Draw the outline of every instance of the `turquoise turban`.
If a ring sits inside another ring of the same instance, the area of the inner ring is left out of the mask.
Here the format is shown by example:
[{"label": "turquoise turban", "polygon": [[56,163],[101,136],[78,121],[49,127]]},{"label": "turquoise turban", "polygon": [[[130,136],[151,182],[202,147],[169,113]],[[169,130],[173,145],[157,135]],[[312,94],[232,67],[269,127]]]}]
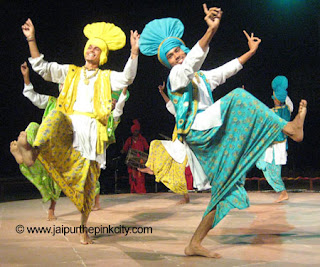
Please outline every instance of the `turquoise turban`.
[{"label": "turquoise turban", "polygon": [[271,84],[273,90],[273,94],[272,98],[274,99],[274,98],[278,99],[281,103],[284,103],[287,96],[288,80],[285,76],[276,76],[273,80]]},{"label": "turquoise turban", "polygon": [[157,55],[160,62],[167,67],[171,69],[171,67],[165,55],[172,49],[176,47],[180,47],[186,54],[191,50],[185,46],[184,42],[180,39],[183,35],[184,31],[184,26],[182,22],[178,19],[174,18],[164,18],[162,19],[156,19],[148,23],[143,30],[140,36],[139,44],[139,48],[142,54],[149,56]]}]

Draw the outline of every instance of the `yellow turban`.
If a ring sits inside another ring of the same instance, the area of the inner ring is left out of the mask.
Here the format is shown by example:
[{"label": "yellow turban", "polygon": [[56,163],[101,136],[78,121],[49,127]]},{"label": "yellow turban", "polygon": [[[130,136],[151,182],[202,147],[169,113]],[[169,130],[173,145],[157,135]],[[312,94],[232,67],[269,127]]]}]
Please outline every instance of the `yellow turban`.
[{"label": "yellow turban", "polygon": [[90,45],[94,45],[98,47],[102,50],[99,65],[103,65],[107,62],[109,50],[113,51],[118,50],[124,47],[126,42],[126,37],[124,32],[118,27],[111,23],[99,22],[86,25],[83,30],[85,36],[89,39],[86,44],[84,50],[84,55]]}]

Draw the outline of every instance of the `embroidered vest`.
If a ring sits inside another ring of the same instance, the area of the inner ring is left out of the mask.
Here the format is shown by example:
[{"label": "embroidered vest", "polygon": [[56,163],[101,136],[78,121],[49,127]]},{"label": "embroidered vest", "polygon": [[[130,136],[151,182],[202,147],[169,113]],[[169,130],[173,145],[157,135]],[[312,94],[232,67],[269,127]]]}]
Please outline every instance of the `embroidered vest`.
[{"label": "embroidered vest", "polygon": [[[111,93],[110,76],[111,70],[100,70],[98,74],[97,78],[94,84],[94,111],[93,116],[101,123],[105,126],[107,125],[108,119],[111,112],[112,102]],[[76,100],[78,84],[80,80],[81,68],[74,65],[70,65],[68,73],[64,83],[64,86],[59,96],[56,109],[64,113],[69,115],[73,114],[73,107]]]},{"label": "embroidered vest", "polygon": [[[287,105],[282,105],[278,107],[273,107],[272,110],[276,114],[283,119],[287,121],[290,121],[291,114],[289,109]],[[273,143],[276,143],[283,142],[287,139],[287,135],[285,135],[282,131],[277,137]],[[288,142],[287,144],[287,149],[288,147]]]},{"label": "embroidered vest", "polygon": [[[168,77],[167,85],[168,95],[170,99],[174,105],[176,113],[176,121],[177,135],[180,141],[183,135],[187,135],[190,130],[194,120],[195,116],[198,111],[198,88],[196,84],[192,81],[188,84],[186,88],[183,88],[175,92],[171,92],[171,88],[169,79]],[[204,74],[200,71],[194,74],[197,80],[201,78],[205,84],[212,102],[214,102],[210,86]]]},{"label": "embroidered vest", "polygon": [[[108,142],[108,138],[107,129],[108,119],[111,113],[112,105],[111,91],[110,76],[111,70],[99,70],[97,78],[94,84],[94,96],[93,98],[94,110],[93,114],[89,113],[82,113],[97,120],[97,144],[96,146],[97,154],[104,154],[104,142]],[[80,114],[82,112],[77,112],[72,109],[76,100],[77,94],[78,84],[80,80],[81,68],[74,65],[70,65],[67,76],[65,80],[63,89],[58,98],[56,108],[57,110],[69,115],[76,113]]]}]

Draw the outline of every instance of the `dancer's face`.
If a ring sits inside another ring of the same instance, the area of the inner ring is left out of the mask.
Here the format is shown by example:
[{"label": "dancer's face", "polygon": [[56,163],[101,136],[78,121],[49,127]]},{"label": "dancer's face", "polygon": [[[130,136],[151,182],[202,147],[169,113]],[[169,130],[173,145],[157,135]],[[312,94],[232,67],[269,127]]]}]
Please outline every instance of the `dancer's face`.
[{"label": "dancer's face", "polygon": [[167,59],[169,63],[172,67],[178,64],[182,64],[186,56],[186,54],[180,47],[176,47],[172,49],[166,54]]},{"label": "dancer's face", "polygon": [[90,45],[87,50],[85,54],[85,60],[90,63],[99,66],[100,57],[101,53],[101,49],[98,47],[94,45]]}]

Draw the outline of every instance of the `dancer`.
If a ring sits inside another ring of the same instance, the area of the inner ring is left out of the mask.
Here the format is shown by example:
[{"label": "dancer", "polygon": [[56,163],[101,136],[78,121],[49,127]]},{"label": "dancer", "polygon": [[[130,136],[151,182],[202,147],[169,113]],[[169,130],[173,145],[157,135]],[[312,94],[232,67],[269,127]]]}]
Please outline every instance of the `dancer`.
[{"label": "dancer", "polygon": [[[116,142],[115,135],[115,131],[120,122],[120,118],[123,113],[123,109],[126,101],[128,100],[129,96],[129,92],[127,91],[127,87],[120,91],[116,91],[112,92],[112,111],[110,117],[109,115],[107,132],[108,136],[108,142],[106,145],[106,149],[112,144]],[[96,211],[100,209],[101,209],[100,202],[100,183],[98,179],[97,181],[95,191],[95,196],[94,205],[92,209],[92,211]]]},{"label": "dancer", "polygon": [[[278,203],[289,199],[284,183],[281,177],[281,166],[287,164],[287,147],[288,149],[287,136],[281,132],[272,144],[261,157],[256,164],[257,168],[263,171],[265,177],[267,181],[272,187],[276,192],[280,192],[278,199],[274,202]],[[273,91],[272,98],[274,102],[274,106],[272,109],[273,112],[286,121],[290,121],[291,114],[293,111],[293,104],[287,93],[288,83],[288,79],[284,76],[276,76],[271,83]]]},{"label": "dancer", "polygon": [[[128,152],[130,148],[141,151],[143,152],[148,150],[149,149],[149,145],[144,137],[141,135],[140,130],[140,125],[139,120],[135,119],[131,129],[132,136],[128,137],[121,151],[122,155],[123,154]],[[137,193],[142,194],[146,193],[145,182],[145,174],[134,167],[128,166],[129,181],[130,187],[130,192],[133,193]]]},{"label": "dancer", "polygon": [[237,73],[242,67],[256,52],[261,41],[258,37],[244,33],[248,41],[249,51],[241,56],[218,68],[208,71],[199,71],[208,53],[210,43],[219,26],[222,14],[222,10],[218,8],[207,8],[205,3],[203,7],[208,28],[203,36],[191,50],[187,48],[181,39],[185,27],[180,20],[172,18],[156,19],[146,25],[140,37],[140,51],[147,56],[157,55],[160,62],[171,69],[167,82],[168,94],[175,107],[178,137],[186,143],[195,154],[211,184],[211,199],[203,218],[185,250],[186,255],[197,255],[216,258],[221,256],[204,248],[201,244],[210,229],[217,225],[222,218],[233,208],[243,209],[249,206],[249,201],[244,186],[246,173],[255,163],[265,150],[276,138],[281,131],[296,141],[303,141],[303,126],[306,113],[306,100],[301,100],[298,114],[292,122],[287,122],[276,115],[257,99],[241,88],[235,89],[219,100],[214,103],[211,91],[231,76]]},{"label": "dancer", "polygon": [[100,173],[100,167],[104,168],[106,164],[106,145],[108,141],[107,128],[108,118],[111,112],[112,101],[111,96],[111,91],[118,91],[132,83],[136,74],[139,49],[138,41],[140,36],[137,31],[131,31],[131,55],[122,73],[109,70],[100,70],[99,66],[107,62],[109,50],[117,50],[122,48],[125,44],[126,37],[122,30],[113,24],[102,22],[88,24],[84,29],[84,33],[88,40],[84,49],[85,66],[81,67],[73,65],[62,65],[54,62],[50,63],[45,61],[36,44],[35,31],[32,22],[29,18],[21,28],[28,42],[31,56],[29,60],[34,70],[46,80],[58,83],[65,83],[57,102],[57,110],[50,113],[43,122],[40,127],[33,146],[29,145],[26,141],[26,132],[21,132],[18,145],[23,157],[23,161],[29,166],[34,164],[36,157],[40,160],[52,177],[76,206],[81,213],[80,229],[86,229],[80,235],[80,244],[88,244],[92,242],[87,233],[86,226],[95,195],[94,189]]},{"label": "dancer", "polygon": [[[186,204],[190,202],[190,198],[188,191],[186,180],[186,172],[187,168],[186,166],[188,161],[185,149],[183,145],[180,141],[176,139],[176,130],[173,134],[173,138],[172,141],[162,140],[153,140],[150,144],[150,150],[148,160],[145,165],[148,167],[144,168],[138,168],[139,171],[148,173],[156,176],[156,182],[161,182],[172,191],[177,194],[183,195],[183,199],[176,204]],[[173,115],[175,116],[175,110],[173,104],[164,92],[165,82],[163,84],[158,86],[159,92],[164,100],[165,101],[167,110]]]},{"label": "dancer", "polygon": [[[56,203],[60,195],[61,191],[58,185],[54,182],[38,159],[36,160],[34,165],[29,167],[24,164],[21,152],[19,150],[17,145],[17,141],[12,141],[10,144],[10,152],[15,158],[21,172],[39,191],[42,197],[42,201],[45,203],[50,200],[50,205],[48,211],[48,215],[47,220],[51,221],[57,219],[55,215],[55,209]],[[24,83],[23,95],[29,99],[34,105],[41,109],[45,109],[43,117],[43,120],[51,110],[55,109],[56,103],[56,98],[52,96],[38,94],[38,93],[34,91],[34,87],[30,81],[29,70],[26,61],[20,67],[22,75],[23,75]],[[39,127],[39,124],[35,122],[31,122],[28,126],[25,131],[27,134],[27,139],[28,143],[32,146]]]}]

